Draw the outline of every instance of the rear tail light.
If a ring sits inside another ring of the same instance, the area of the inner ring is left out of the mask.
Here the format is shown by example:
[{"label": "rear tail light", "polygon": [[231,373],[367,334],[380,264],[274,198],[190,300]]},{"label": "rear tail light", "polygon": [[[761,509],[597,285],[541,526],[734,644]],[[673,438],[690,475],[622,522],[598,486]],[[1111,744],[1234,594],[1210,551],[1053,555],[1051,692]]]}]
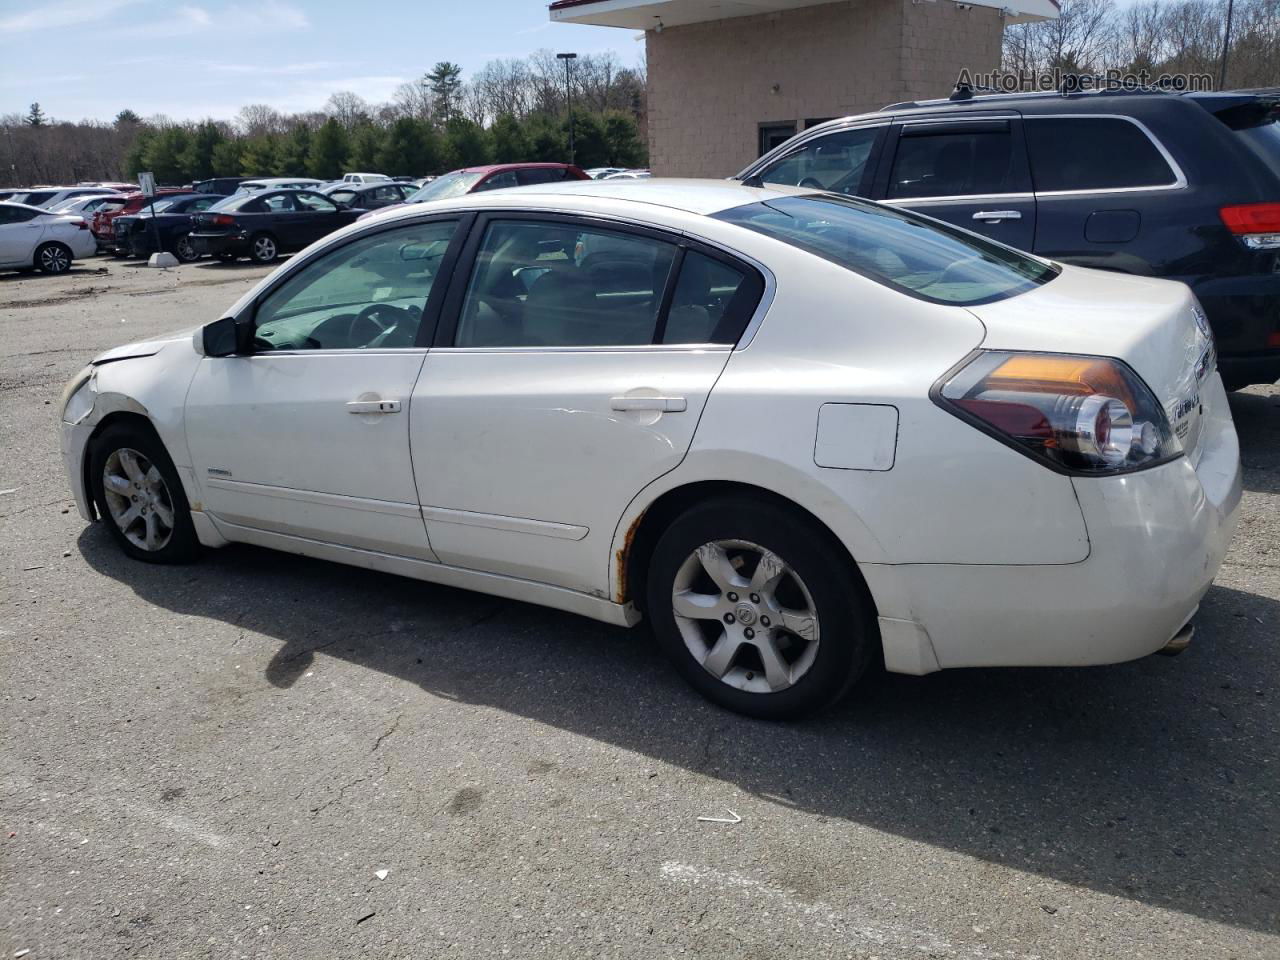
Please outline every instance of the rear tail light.
[{"label": "rear tail light", "polygon": [[233,217],[225,214],[217,214],[212,217],[212,224],[218,226],[234,226],[236,221]]},{"label": "rear tail light", "polygon": [[1246,246],[1252,249],[1280,249],[1280,203],[1257,203],[1222,207],[1219,215],[1231,233],[1239,237]]},{"label": "rear tail light", "polygon": [[1053,354],[981,352],[934,390],[935,399],[941,406],[1016,449],[1059,470],[1090,475],[1114,474],[1149,466],[1181,453],[1164,411],[1148,387],[1122,362],[1108,358]]},{"label": "rear tail light", "polygon": [[89,230],[89,225],[83,218],[74,222],[76,226],[79,230]]}]

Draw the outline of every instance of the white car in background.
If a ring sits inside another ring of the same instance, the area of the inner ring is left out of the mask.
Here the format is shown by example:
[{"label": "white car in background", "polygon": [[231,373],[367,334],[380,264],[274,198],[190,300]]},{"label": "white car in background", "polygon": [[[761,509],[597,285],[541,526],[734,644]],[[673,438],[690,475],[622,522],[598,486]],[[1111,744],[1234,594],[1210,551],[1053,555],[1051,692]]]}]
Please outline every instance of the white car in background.
[{"label": "white car in background", "polygon": [[625,626],[644,616],[683,675],[712,701],[757,717],[789,717],[833,702],[879,657],[891,671],[919,674],[950,667],[1106,664],[1182,647],[1233,533],[1241,492],[1239,449],[1206,322],[1185,285],[1057,264],[907,211],[822,192],[720,181],[553,183],[406,207],[338,231],[298,254],[204,328],[103,353],[68,384],[60,409],[65,467],[81,516],[102,521],[126,555],[156,563],[182,560],[235,540],[551,606]]},{"label": "white car in background", "polygon": [[47,209],[53,209],[71,200],[86,196],[103,196],[117,194],[114,189],[88,186],[90,187],[54,187],[29,190],[11,197],[11,202],[18,202]]},{"label": "white car in background", "polygon": [[68,215],[80,216],[89,221],[95,212],[104,206],[111,210],[113,204],[116,209],[124,206],[126,197],[116,194],[98,194],[82,196],[67,200],[58,205],[48,208],[53,212]]},{"label": "white car in background", "polygon": [[0,269],[38,269],[46,273],[61,274],[70,269],[73,261],[90,257],[96,253],[96,243],[86,221],[81,216],[64,214],[18,203],[0,202]]},{"label": "white car in background", "polygon": [[372,173],[363,173],[358,172],[345,174],[342,178],[342,182],[351,183],[374,183],[389,182],[393,179],[387,175]]}]

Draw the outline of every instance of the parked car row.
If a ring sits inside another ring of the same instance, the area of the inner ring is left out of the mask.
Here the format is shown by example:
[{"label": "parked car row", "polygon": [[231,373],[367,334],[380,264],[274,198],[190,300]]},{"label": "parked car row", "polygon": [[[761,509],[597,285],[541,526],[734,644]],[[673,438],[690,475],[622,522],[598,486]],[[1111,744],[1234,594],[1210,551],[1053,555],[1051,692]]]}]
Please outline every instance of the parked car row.
[{"label": "parked car row", "polygon": [[95,254],[95,242],[83,217],[20,203],[0,200],[0,269],[38,270],[51,274],[65,273],[76,259],[84,259]]}]

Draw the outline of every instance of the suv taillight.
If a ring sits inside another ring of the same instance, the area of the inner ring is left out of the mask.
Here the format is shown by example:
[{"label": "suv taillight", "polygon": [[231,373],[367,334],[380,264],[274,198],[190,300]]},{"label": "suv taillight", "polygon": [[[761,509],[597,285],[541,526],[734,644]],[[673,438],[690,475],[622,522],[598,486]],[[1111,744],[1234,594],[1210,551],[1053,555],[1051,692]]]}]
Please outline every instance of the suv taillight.
[{"label": "suv taillight", "polygon": [[1280,203],[1257,203],[1221,207],[1220,216],[1227,228],[1251,249],[1280,249]]},{"label": "suv taillight", "polygon": [[1148,387],[1124,363],[1105,357],[1052,354],[982,351],[932,392],[936,403],[1021,452],[1061,470],[1091,475],[1109,475],[1137,469],[1174,457],[1181,451],[1163,409]]}]

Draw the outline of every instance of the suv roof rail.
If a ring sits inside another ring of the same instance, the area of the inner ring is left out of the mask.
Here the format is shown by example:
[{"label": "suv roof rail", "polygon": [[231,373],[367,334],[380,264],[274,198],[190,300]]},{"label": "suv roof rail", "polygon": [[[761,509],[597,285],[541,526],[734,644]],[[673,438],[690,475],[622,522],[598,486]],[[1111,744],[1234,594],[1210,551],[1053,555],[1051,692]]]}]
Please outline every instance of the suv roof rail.
[{"label": "suv roof rail", "polygon": [[1154,86],[1138,86],[1109,89],[1075,90],[1047,90],[1004,93],[987,87],[959,85],[947,98],[938,98],[915,101],[906,101],[890,104],[880,108],[880,112],[948,105],[954,103],[1044,99],[1052,97],[1057,98],[1096,96],[1114,96],[1156,94],[1175,94],[1183,92]]}]

